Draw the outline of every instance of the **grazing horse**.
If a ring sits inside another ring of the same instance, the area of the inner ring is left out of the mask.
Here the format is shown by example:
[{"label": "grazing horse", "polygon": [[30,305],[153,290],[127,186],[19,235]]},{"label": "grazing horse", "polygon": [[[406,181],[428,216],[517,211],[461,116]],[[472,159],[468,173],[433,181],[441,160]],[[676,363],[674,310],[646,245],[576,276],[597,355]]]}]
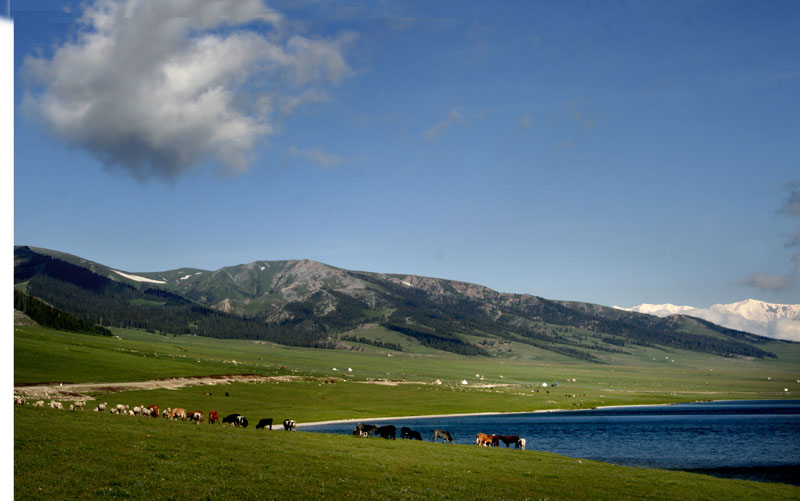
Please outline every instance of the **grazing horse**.
[{"label": "grazing horse", "polygon": [[296,428],[296,421],[294,420],[289,419],[285,419],[283,423],[284,429],[287,431],[294,431]]},{"label": "grazing horse", "polygon": [[437,438],[441,438],[445,441],[449,443],[453,443],[453,439],[449,432],[448,431],[440,430],[437,429],[433,431],[433,441],[436,442]]},{"label": "grazing horse", "polygon": [[516,443],[516,447],[514,448],[518,448],[524,450],[525,450],[526,443],[526,439],[524,438],[519,438]]},{"label": "grazing horse", "polygon": [[273,419],[271,418],[265,418],[260,420],[256,426],[256,429],[265,429],[268,427],[270,431],[271,429],[272,431]]},{"label": "grazing horse", "polygon": [[375,429],[374,433],[379,436],[386,439],[396,439],[396,435],[397,431],[395,426],[391,425],[384,425],[386,426],[381,426]]},{"label": "grazing horse", "polygon": [[511,435],[513,436],[500,436],[498,437],[500,441],[501,441],[508,447],[509,447],[511,443],[516,445],[520,437],[515,435]]},{"label": "grazing horse", "polygon": [[353,431],[353,435],[364,437],[369,437],[372,432],[379,427],[375,425],[369,424],[358,423]]},{"label": "grazing horse", "polygon": [[209,413],[208,419],[208,423],[211,424],[220,423],[220,419],[217,411],[212,410]]}]

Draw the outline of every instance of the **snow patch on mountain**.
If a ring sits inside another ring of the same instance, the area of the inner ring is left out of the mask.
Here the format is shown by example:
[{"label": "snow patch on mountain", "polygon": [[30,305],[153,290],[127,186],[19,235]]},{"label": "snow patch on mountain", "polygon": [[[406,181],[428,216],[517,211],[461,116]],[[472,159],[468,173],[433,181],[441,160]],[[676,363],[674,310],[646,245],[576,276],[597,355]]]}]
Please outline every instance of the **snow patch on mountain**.
[{"label": "snow patch on mountain", "polygon": [[613,308],[641,313],[649,314],[661,317],[665,317],[674,314],[681,314],[687,311],[697,309],[691,306],[678,306],[670,304],[642,304],[631,308],[626,308],[617,306],[613,306]]},{"label": "snow patch on mountain", "polygon": [[699,308],[688,306],[642,304],[631,308],[613,307],[623,310],[650,314],[663,317],[675,314],[681,314],[700,318],[728,328],[744,331],[776,339],[800,341],[800,305],[775,304],[751,299],[747,299],[739,302],[728,304],[716,304],[706,308]]},{"label": "snow patch on mountain", "polygon": [[116,270],[111,269],[114,272],[121,276],[137,282],[155,283],[162,284],[166,284],[166,281],[160,280],[156,280],[143,277],[136,275],[126,273]]}]

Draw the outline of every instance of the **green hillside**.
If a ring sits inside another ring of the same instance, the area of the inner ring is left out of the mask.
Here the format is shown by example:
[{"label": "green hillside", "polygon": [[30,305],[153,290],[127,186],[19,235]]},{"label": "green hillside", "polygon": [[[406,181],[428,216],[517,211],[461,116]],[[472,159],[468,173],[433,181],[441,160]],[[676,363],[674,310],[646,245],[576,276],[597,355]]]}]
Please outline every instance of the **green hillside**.
[{"label": "green hillside", "polygon": [[289,261],[261,261],[210,271],[188,268],[159,272],[126,272],[63,253],[27,247],[15,247],[15,284],[27,293],[88,322],[108,327],[140,328],[156,332],[234,339],[264,340],[288,345],[360,350],[385,349],[424,353],[447,352],[478,357],[582,360],[597,363],[616,363],[622,359],[644,360],[649,350],[683,350],[725,357],[772,358],[778,356],[772,340],[683,316],[661,318],[579,302],[555,301],[530,295],[500,293],[479,285],[435,278],[350,271],[307,260]]}]

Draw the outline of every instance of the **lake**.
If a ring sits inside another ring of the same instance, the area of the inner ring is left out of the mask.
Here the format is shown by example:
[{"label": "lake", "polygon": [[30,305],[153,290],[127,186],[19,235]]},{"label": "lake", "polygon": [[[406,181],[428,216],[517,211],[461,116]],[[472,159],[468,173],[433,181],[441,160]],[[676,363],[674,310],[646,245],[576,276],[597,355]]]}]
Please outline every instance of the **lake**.
[{"label": "lake", "polygon": [[[379,424],[394,424],[399,429],[403,426],[419,431],[425,440],[432,440],[432,429],[448,430],[458,444],[475,444],[476,433],[520,436],[527,440],[527,449],[552,452],[572,457],[598,460],[621,465],[693,471],[727,477],[786,482],[800,485],[800,400],[706,402],[658,406],[635,406],[576,411],[460,416],[454,417],[370,420],[364,422]],[[301,426],[302,431],[351,434],[356,424],[352,423]]]}]

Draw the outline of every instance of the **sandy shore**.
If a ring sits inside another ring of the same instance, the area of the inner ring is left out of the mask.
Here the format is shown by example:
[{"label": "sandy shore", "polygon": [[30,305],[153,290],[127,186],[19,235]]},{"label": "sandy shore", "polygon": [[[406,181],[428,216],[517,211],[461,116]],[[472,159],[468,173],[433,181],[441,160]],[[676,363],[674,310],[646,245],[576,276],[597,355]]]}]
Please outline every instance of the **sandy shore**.
[{"label": "sandy shore", "polygon": [[[304,423],[298,423],[296,427],[336,424],[394,420],[414,419],[443,418],[474,416],[509,415],[539,413],[562,412],[571,412],[577,409],[545,409],[543,410],[517,411],[509,412],[489,412],[467,413],[443,414],[401,416],[387,417],[348,419],[323,421]],[[589,409],[579,409],[582,410],[591,410]]]},{"label": "sandy shore", "polygon": [[457,413],[451,414],[416,415],[385,417],[333,420],[303,423],[298,423],[296,427],[338,424],[394,420],[416,419],[443,418],[474,416],[509,415],[561,412],[571,412],[592,410],[621,408],[638,407],[648,407],[676,405],[676,403],[664,403],[662,404],[644,404],[622,405],[601,406],[589,408],[577,409],[542,409],[526,411],[500,412]]}]

